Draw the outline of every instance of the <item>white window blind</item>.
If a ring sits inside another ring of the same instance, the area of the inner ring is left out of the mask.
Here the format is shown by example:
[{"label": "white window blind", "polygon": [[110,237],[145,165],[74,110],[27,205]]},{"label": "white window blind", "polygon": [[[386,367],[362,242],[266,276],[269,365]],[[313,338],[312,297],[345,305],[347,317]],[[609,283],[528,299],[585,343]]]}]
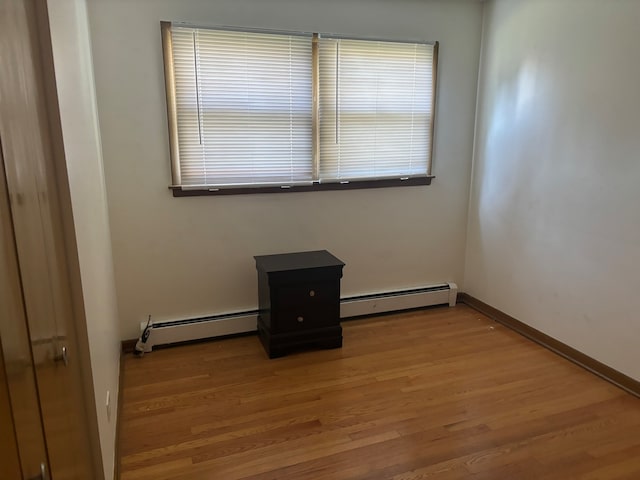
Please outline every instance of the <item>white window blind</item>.
[{"label": "white window blind", "polygon": [[203,186],[264,185],[312,181],[312,100],[312,45],[311,36],[200,29],[172,25],[171,41],[175,82],[175,107],[177,120],[180,180],[182,186]]},{"label": "white window blind", "polygon": [[331,38],[321,38],[319,45],[320,99],[320,181],[339,181],[345,179],[373,179],[428,175],[430,171],[431,137],[431,124],[433,116],[434,62],[434,45],[424,44]]}]

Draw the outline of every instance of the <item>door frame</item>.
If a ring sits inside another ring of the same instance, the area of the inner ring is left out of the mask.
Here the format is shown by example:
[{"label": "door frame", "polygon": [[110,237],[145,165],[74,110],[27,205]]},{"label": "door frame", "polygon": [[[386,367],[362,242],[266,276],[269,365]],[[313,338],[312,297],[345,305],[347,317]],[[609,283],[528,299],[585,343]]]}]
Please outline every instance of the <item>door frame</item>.
[{"label": "door frame", "polygon": [[83,390],[86,403],[85,407],[95,474],[102,477],[104,472],[98,423],[97,409],[87,326],[88,320],[85,314],[85,307],[71,197],[58,98],[47,0],[36,0],[35,10],[41,60],[42,81],[50,134],[51,156],[56,175],[55,181],[57,189],[58,208],[61,220],[73,313],[72,320],[75,332],[77,355],[80,361],[86,368],[81,368]]}]

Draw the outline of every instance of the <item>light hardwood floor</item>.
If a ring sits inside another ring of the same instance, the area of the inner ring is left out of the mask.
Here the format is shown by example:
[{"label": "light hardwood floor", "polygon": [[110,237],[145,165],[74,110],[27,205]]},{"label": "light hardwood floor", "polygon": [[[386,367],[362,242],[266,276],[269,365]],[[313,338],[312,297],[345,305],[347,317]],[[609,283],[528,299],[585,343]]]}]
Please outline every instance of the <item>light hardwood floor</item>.
[{"label": "light hardwood floor", "polygon": [[299,352],[279,359],[268,360],[256,336],[244,337],[158,350],[139,358],[125,358],[120,452],[122,480],[269,479],[313,480],[428,479],[640,479],[640,400],[468,308],[459,306],[343,322],[344,344],[342,349]]}]

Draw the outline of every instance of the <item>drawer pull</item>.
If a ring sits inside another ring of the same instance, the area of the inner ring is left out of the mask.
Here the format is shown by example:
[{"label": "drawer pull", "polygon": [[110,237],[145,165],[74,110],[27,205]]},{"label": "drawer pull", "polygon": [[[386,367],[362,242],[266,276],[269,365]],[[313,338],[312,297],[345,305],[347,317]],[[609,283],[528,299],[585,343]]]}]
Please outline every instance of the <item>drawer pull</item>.
[{"label": "drawer pull", "polygon": [[310,290],[309,292],[309,296],[312,297],[316,296],[315,295],[315,291],[314,290]]},{"label": "drawer pull", "polygon": [[304,319],[302,316],[298,316],[297,319],[298,322],[301,323],[305,320]]}]

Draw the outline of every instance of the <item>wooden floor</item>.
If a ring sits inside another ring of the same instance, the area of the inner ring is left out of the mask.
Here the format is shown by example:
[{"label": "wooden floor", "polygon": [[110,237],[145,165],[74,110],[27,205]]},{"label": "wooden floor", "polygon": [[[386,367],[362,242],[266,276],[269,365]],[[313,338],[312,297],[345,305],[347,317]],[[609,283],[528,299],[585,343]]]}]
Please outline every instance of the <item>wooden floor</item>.
[{"label": "wooden floor", "polygon": [[343,349],[303,352],[269,361],[255,335],[155,351],[141,358],[128,357],[125,362],[120,451],[121,480],[148,479],[212,480],[253,479],[293,480],[452,479],[640,479],[640,400],[464,306],[343,322]]}]

